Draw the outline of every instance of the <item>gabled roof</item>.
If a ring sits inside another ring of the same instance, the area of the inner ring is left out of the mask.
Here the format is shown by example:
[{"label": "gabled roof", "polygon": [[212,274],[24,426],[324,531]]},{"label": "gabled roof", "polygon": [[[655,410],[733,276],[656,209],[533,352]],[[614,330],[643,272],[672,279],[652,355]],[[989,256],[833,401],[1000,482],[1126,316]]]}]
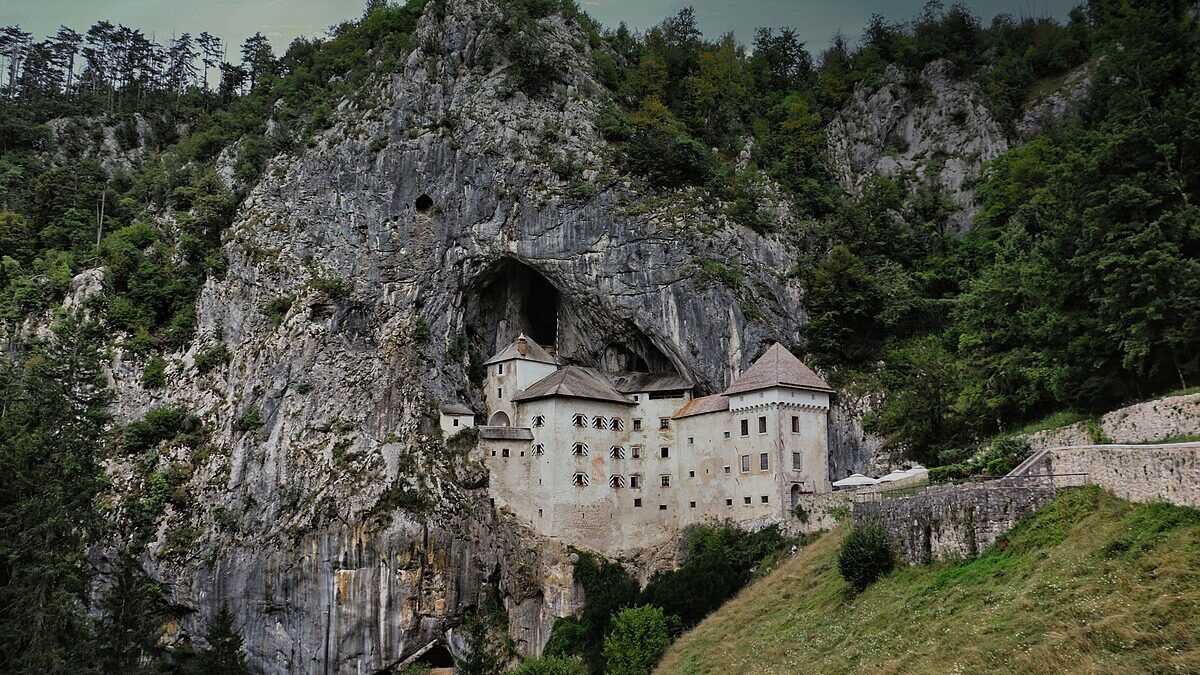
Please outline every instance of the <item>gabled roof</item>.
[{"label": "gabled roof", "polygon": [[[484,365],[488,365],[506,361],[519,359],[558,365],[558,360],[537,343],[522,333],[519,337],[494,356],[485,361]],[[520,353],[519,343],[524,338],[526,345],[525,355]]]},{"label": "gabled roof", "polygon": [[452,403],[443,403],[440,407],[440,413],[448,415],[474,415],[474,412],[467,406],[461,403],[454,402]]},{"label": "gabled roof", "polygon": [[526,401],[556,396],[579,398],[614,402],[633,406],[634,402],[614,389],[607,379],[593,369],[576,366],[566,366],[543,378],[512,398],[516,402]]},{"label": "gabled roof", "polygon": [[671,418],[678,419],[708,413],[724,411],[729,409],[729,397],[719,394],[696,398],[691,400]]},{"label": "gabled roof", "polygon": [[613,386],[617,391],[625,393],[689,390],[693,388],[694,383],[677,373],[627,373],[612,376]]},{"label": "gabled roof", "polygon": [[782,345],[776,342],[722,393],[729,395],[778,386],[833,392],[832,388],[818,375],[804,364]]}]

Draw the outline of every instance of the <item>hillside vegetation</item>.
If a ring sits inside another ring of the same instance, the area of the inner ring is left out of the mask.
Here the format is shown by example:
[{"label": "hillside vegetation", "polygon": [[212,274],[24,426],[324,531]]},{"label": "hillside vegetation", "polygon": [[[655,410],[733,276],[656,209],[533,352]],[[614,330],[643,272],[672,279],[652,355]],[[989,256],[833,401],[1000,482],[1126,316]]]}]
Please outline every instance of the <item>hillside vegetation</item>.
[{"label": "hillside vegetation", "polygon": [[1028,673],[1200,673],[1200,511],[1160,504],[1134,505],[1093,487],[1065,492],[977,560],[901,569],[854,597],[837,572],[836,558],[846,527],[831,532],[743,592],[675,643],[658,667],[662,673],[800,672],[947,673],[1013,672]]}]

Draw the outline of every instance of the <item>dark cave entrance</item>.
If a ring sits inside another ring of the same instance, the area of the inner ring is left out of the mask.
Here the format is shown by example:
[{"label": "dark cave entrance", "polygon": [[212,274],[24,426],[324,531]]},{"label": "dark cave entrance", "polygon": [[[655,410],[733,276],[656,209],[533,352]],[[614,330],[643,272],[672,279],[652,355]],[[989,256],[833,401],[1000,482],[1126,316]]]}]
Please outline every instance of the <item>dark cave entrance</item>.
[{"label": "dark cave entrance", "polygon": [[415,200],[415,206],[417,213],[422,214],[428,213],[434,207],[434,200],[427,194],[422,194]]},{"label": "dark cave entrance", "polygon": [[651,338],[629,319],[616,316],[588,298],[565,299],[549,279],[533,267],[509,257],[495,262],[472,281],[466,295],[465,323],[475,357],[489,358],[523,333],[571,364],[598,367],[610,373],[633,372],[676,373],[676,366]]},{"label": "dark cave entrance", "polygon": [[412,663],[427,666],[432,669],[455,668],[455,662],[451,653],[444,645],[436,644],[426,651],[417,659]]}]

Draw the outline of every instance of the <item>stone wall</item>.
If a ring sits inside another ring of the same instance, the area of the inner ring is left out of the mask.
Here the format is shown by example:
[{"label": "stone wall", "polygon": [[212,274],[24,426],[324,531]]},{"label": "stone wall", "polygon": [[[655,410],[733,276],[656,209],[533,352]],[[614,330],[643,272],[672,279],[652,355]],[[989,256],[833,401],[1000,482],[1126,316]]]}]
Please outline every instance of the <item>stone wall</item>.
[{"label": "stone wall", "polygon": [[[1200,393],[1163,398],[1136,404],[1110,412],[1101,417],[1098,424],[1082,422],[1055,429],[1037,432],[1028,436],[1034,450],[1060,446],[1088,445],[1102,441],[1121,443],[1144,443],[1162,440],[1173,436],[1200,435]],[[1092,438],[1093,428],[1104,438]]]},{"label": "stone wall", "polygon": [[1034,455],[1010,474],[1010,479],[1019,480],[1024,476],[1052,475],[1056,487],[1084,484],[1096,484],[1122,498],[1137,502],[1163,501],[1200,509],[1200,442],[1163,445],[1091,445],[1046,449]]},{"label": "stone wall", "polygon": [[1011,529],[1020,519],[1034,512],[1053,497],[1055,487],[1049,483],[1027,484],[1004,479],[986,483],[934,486],[911,496],[893,498],[877,497],[881,501],[870,501],[867,494],[853,505],[853,520],[856,527],[870,522],[880,524],[889,532],[906,560],[912,564],[925,563],[937,560],[974,557],[991,546],[999,536]]}]

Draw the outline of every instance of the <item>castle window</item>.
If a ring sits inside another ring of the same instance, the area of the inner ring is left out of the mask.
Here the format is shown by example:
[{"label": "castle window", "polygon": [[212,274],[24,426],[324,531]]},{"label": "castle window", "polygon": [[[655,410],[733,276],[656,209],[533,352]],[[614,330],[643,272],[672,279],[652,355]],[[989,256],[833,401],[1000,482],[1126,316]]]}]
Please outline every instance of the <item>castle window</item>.
[{"label": "castle window", "polygon": [[741,473],[748,473],[750,470],[750,455],[741,455]]},{"label": "castle window", "polygon": [[577,472],[573,474],[572,482],[574,486],[581,487],[585,487],[589,485],[590,480],[588,474],[583,472]]},{"label": "castle window", "polygon": [[625,449],[621,446],[617,446],[615,445],[610,448],[609,457],[613,459],[625,459]]},{"label": "castle window", "polygon": [[668,507],[664,504],[660,504],[658,508],[659,508],[660,511],[668,509],[666,508]]},{"label": "castle window", "polygon": [[587,418],[584,414],[576,413],[573,417],[573,426],[577,427],[582,428],[587,426]]},{"label": "castle window", "polygon": [[752,498],[750,496],[746,496],[745,498],[744,496],[744,504],[749,506],[752,502]]},{"label": "castle window", "polygon": [[660,418],[660,429],[664,430],[669,428],[670,424],[669,418]]},{"label": "castle window", "polygon": [[726,430],[727,431],[724,431],[723,435],[725,439],[729,439],[731,436],[731,432]]},{"label": "castle window", "polygon": [[690,445],[694,445],[694,437],[688,437],[688,444]]},{"label": "castle window", "polygon": [[761,503],[765,504],[769,503],[769,496],[767,495],[762,495],[761,498]]},{"label": "castle window", "polygon": [[584,443],[577,443],[573,445],[572,454],[575,456],[581,456],[585,457],[588,456],[588,446]]},{"label": "castle window", "polygon": [[532,446],[531,450],[533,456],[544,456],[544,444],[539,443]]},{"label": "castle window", "polygon": [[537,428],[544,427],[545,423],[544,415],[537,415],[532,418],[531,422],[531,426]]},{"label": "castle window", "polygon": [[725,474],[730,474],[731,472],[731,467],[727,465],[723,467],[723,469]]},{"label": "castle window", "polygon": [[745,437],[749,435],[749,424],[748,419],[741,419],[740,422],[740,430],[741,436]]},{"label": "castle window", "polygon": [[791,416],[791,421],[792,433],[799,433],[800,429],[800,420],[799,416],[795,416]]},{"label": "castle window", "polygon": [[458,427],[460,422],[460,421],[457,417],[452,419],[454,427]]},{"label": "castle window", "polygon": [[629,475],[629,487],[633,489],[640,489],[642,484],[641,480],[641,476],[637,474]]},{"label": "castle window", "polygon": [[595,416],[592,421],[592,428],[597,429],[606,429],[606,421],[604,417],[600,416]]},{"label": "castle window", "polygon": [[609,482],[609,486],[614,489],[619,489],[625,487],[625,480],[623,476],[615,475],[610,478]]},{"label": "castle window", "polygon": [[660,486],[665,488],[670,486],[670,475],[660,475]]},{"label": "castle window", "polygon": [[695,476],[695,471],[693,470],[689,470],[688,475],[689,473],[689,478],[694,478]]},{"label": "castle window", "polygon": [[613,430],[619,431],[623,430],[623,421],[619,418],[611,418],[610,427]]},{"label": "castle window", "polygon": [[758,419],[758,433],[763,434],[767,433],[767,418],[764,416],[760,416]]},{"label": "castle window", "polygon": [[642,454],[642,446],[632,446],[631,450],[633,459],[640,459]]},{"label": "castle window", "polygon": [[725,504],[728,508],[732,506],[733,502],[732,498],[728,498],[725,500]]},{"label": "castle window", "polygon": [[691,501],[690,503],[689,501],[689,507],[694,509],[695,507],[696,509],[696,503],[695,501]]},{"label": "castle window", "polygon": [[769,462],[768,453],[760,453],[760,470],[765,471],[769,469]]},{"label": "castle window", "polygon": [[506,458],[510,456],[510,450],[507,448],[503,448],[502,451],[502,457]]},{"label": "castle window", "polygon": [[497,374],[499,375],[503,375],[504,371],[504,364],[502,363],[497,365]]},{"label": "castle window", "polygon": [[792,455],[792,464],[793,470],[800,470],[802,467],[801,453],[793,452]]},{"label": "castle window", "polygon": [[660,447],[660,457],[663,458],[668,458],[669,456],[669,447]]},{"label": "castle window", "polygon": [[642,427],[640,419],[632,419],[633,427],[633,431],[640,431]]},{"label": "castle window", "polygon": [[640,508],[642,505],[642,499],[638,498],[634,498],[634,506]]},{"label": "castle window", "polygon": [[497,388],[497,398],[503,398],[502,388]]}]

